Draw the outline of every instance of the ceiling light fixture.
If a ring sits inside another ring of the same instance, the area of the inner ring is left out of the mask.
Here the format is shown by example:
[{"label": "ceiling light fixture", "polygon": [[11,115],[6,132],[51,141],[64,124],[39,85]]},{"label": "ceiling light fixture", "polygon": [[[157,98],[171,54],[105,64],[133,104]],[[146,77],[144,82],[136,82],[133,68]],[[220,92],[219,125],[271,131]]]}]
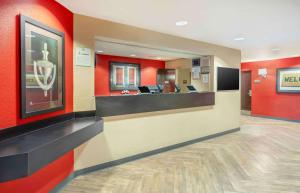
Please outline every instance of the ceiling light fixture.
[{"label": "ceiling light fixture", "polygon": [[98,50],[97,53],[103,53],[103,51],[102,50]]},{"label": "ceiling light fixture", "polygon": [[132,57],[133,57],[137,56],[134,54],[129,55]]},{"label": "ceiling light fixture", "polygon": [[242,41],[246,39],[243,37],[237,37],[233,39],[236,41]]},{"label": "ceiling light fixture", "polygon": [[177,21],[176,24],[176,26],[185,26],[189,23],[186,21]]}]

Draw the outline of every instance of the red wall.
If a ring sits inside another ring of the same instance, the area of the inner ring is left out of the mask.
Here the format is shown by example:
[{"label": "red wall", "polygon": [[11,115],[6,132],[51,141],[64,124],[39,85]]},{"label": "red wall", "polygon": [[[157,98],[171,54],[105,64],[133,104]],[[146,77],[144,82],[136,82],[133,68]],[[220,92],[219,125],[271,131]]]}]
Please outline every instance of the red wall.
[{"label": "red wall", "polygon": [[[0,49],[1,53],[0,62],[1,67],[0,70],[0,89],[1,93],[0,98],[0,129],[48,117],[73,111],[73,32],[73,14],[58,3],[52,0],[0,0],[0,24],[1,28],[0,39]],[[21,120],[20,115],[20,69],[19,44],[20,40],[19,35],[19,14],[23,14],[65,33],[65,42],[66,50],[65,48],[66,77],[66,106],[65,110]]]},{"label": "red wall", "polygon": [[29,177],[25,178],[18,179],[13,181],[9,181],[4,183],[0,183],[0,192],[3,193],[47,193],[53,189],[53,188],[67,177],[68,177],[73,170],[74,159],[73,150],[65,155],[38,171]]},{"label": "red wall", "polygon": [[106,55],[96,55],[96,59],[95,80],[95,96],[112,95],[116,95],[120,94],[121,91],[115,91],[111,92],[109,88],[110,87],[109,78],[110,80],[109,67],[109,63],[110,61],[119,62],[138,63],[140,64],[141,72],[141,85],[156,85],[156,74],[158,69],[164,69],[165,67],[165,62],[163,61],[153,60],[134,58],[123,57]]},{"label": "red wall", "polygon": [[[285,94],[276,92],[276,69],[279,68],[296,67],[300,67],[300,57],[293,58],[289,58],[274,60],[242,63],[241,66],[242,71],[251,71],[252,85],[252,114],[260,116],[267,116],[292,120],[300,120],[300,94]],[[267,68],[268,74],[266,80],[258,75],[258,68]],[[259,83],[254,83],[254,80],[258,79],[262,81]]]},{"label": "red wall", "polygon": [[[9,127],[61,114],[68,113],[73,111],[73,14],[54,0],[0,0],[0,24],[1,28],[0,39],[0,54],[1,52],[0,62],[0,130]],[[19,35],[20,31],[19,24],[19,14],[23,14],[65,33],[65,71],[66,105],[65,110],[46,114],[25,119],[20,119],[20,69],[19,44],[20,40]],[[20,193],[47,192],[57,184],[73,170],[73,152],[70,152],[33,175],[29,177],[16,180],[5,183],[0,183],[0,193]]]}]

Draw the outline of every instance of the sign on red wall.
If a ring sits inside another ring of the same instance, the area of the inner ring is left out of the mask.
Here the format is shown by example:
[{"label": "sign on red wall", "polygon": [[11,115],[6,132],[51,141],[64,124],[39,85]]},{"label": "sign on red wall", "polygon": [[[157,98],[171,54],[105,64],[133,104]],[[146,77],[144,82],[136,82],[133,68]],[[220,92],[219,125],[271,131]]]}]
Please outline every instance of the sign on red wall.
[{"label": "sign on red wall", "polygon": [[[300,94],[290,93],[278,93],[276,87],[277,74],[277,70],[281,68],[300,68],[300,57],[295,57],[293,58],[289,58],[273,60],[264,61],[248,62],[241,64],[241,71],[251,71],[252,77],[252,115],[263,116],[267,116],[276,118],[280,118],[292,120],[300,120]],[[265,78],[259,75],[258,70],[266,67],[267,71],[267,75]]]}]

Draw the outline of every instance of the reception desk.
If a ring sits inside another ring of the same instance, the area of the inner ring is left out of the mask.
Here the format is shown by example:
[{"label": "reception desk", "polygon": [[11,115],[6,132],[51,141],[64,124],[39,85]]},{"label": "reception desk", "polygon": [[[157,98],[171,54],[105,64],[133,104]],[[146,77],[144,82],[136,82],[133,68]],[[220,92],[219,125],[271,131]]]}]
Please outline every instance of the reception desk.
[{"label": "reception desk", "polygon": [[130,95],[110,96],[100,96],[96,97],[96,112],[97,116],[104,117],[131,114],[149,112],[168,110],[177,109],[197,107],[206,106],[210,106],[215,104],[215,92],[203,92],[201,93],[181,93],[159,94]]},{"label": "reception desk", "polygon": [[104,118],[104,125],[105,131],[102,135],[98,135],[89,142],[75,151],[76,159],[75,169],[83,173],[105,168],[166,151],[212,138],[218,136],[234,132],[239,130],[239,122],[233,120],[239,120],[239,102],[240,96],[238,91],[234,92],[218,92],[159,94],[111,96],[100,96],[96,97],[97,114]]}]

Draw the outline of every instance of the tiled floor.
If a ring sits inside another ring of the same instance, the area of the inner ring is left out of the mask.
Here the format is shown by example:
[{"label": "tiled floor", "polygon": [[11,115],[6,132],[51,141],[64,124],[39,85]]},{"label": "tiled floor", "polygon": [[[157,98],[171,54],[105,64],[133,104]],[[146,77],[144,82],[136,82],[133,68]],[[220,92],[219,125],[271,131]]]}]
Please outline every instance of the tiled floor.
[{"label": "tiled floor", "polygon": [[242,124],[241,131],[239,132],[181,148],[104,170],[91,173],[87,175],[78,177],[64,188],[60,193],[176,193],[300,193],[300,124],[288,122],[242,116],[241,119]]}]

